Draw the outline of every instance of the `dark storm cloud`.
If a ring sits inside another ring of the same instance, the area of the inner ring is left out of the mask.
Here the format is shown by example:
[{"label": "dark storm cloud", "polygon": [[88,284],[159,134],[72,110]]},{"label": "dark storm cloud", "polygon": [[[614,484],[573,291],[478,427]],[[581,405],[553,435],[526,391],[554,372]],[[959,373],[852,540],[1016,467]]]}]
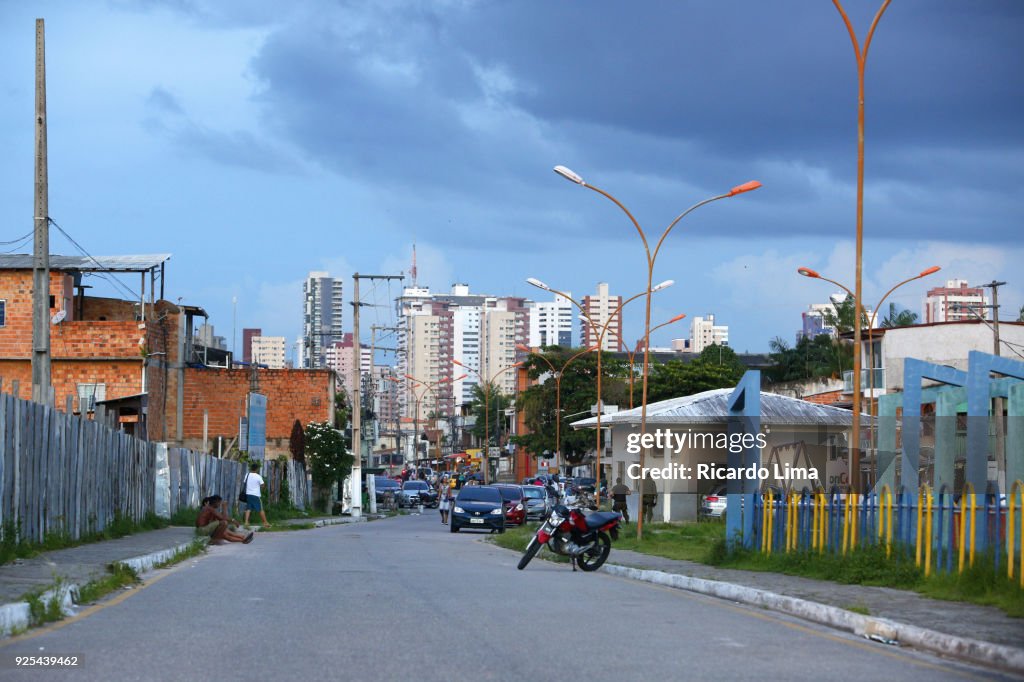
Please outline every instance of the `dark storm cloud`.
[{"label": "dark storm cloud", "polygon": [[[621,234],[618,218],[591,198],[568,194],[549,174],[553,163],[567,163],[599,183],[607,181],[653,222],[666,222],[686,203],[756,176],[766,184],[757,197],[701,218],[710,233],[730,236],[849,235],[852,215],[856,144],[856,77],[853,50],[839,15],[830,1],[725,2],[461,2],[313,3],[279,16],[258,2],[241,17],[267,16],[268,35],[251,65],[267,125],[320,165],[386,193],[397,189],[399,219],[438,226],[441,238],[458,239],[467,229],[536,234],[550,228],[568,234]],[[873,236],[964,239],[983,223],[991,240],[1017,239],[1024,206],[1012,189],[1024,182],[1024,169],[1015,160],[1024,149],[1019,120],[1024,99],[1017,70],[1024,61],[1024,2],[962,3],[918,0],[893,3],[878,29],[868,63],[868,212]],[[862,41],[878,2],[847,1],[848,9]],[[214,13],[206,3],[177,0],[192,17]],[[245,148],[251,140],[234,140],[228,148]]]}]

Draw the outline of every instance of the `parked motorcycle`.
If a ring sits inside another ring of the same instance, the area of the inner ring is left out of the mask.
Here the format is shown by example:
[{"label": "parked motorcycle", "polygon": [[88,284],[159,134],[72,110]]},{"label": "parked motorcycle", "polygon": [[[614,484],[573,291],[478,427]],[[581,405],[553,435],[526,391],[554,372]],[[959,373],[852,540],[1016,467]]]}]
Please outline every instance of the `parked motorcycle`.
[{"label": "parked motorcycle", "polygon": [[577,566],[584,571],[596,571],[610,555],[611,541],[618,538],[618,530],[622,517],[618,512],[595,512],[585,515],[581,509],[569,508],[564,505],[556,505],[530,541],[518,565],[518,570],[523,570],[545,544],[553,552],[570,558],[575,572]]}]

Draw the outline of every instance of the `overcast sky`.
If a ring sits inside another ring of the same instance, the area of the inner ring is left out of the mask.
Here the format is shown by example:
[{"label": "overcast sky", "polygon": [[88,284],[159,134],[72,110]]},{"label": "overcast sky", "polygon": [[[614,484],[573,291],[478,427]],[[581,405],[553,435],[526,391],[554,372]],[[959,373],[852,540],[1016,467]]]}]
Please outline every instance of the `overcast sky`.
[{"label": "overcast sky", "polygon": [[[675,227],[656,263],[655,280],[675,279],[675,286],[656,295],[654,320],[714,313],[738,350],[765,351],[775,335],[792,341],[807,304],[825,301],[833,289],[795,274],[804,265],[853,286],[856,167],[856,73],[853,49],[839,14],[830,0],[612,2],[608,1],[427,1],[111,0],[110,2],[0,2],[0,241],[13,241],[32,229],[34,18],[46,19],[51,216],[93,255],[169,252],[166,298],[204,307],[223,336],[250,326],[294,340],[301,330],[301,282],[311,269],[345,278],[348,299],[352,273],[398,274],[409,269],[413,240],[417,245],[420,283],[442,291],[462,281],[478,292],[548,298],[523,282],[533,276],[583,297],[602,280],[624,296],[644,290],[647,266],[640,239],[615,204],[552,173],[562,163],[629,206],[653,241],[685,207],[750,179],[761,180],[763,189],[701,208]],[[979,283],[1002,278],[1003,318],[1015,319],[1024,300],[1023,169],[1024,2],[1017,0],[896,0],[884,16],[868,55],[864,299],[870,306],[890,285],[933,264],[944,271],[900,290],[893,300],[920,313],[925,289],[955,277]],[[369,292],[369,322],[388,322],[395,285]],[[854,25],[863,38],[879,1],[846,0]],[[640,302],[625,316],[627,341],[643,334]],[[689,332],[686,321],[654,337],[658,345]],[[76,253],[63,236],[53,236],[53,253]]]}]

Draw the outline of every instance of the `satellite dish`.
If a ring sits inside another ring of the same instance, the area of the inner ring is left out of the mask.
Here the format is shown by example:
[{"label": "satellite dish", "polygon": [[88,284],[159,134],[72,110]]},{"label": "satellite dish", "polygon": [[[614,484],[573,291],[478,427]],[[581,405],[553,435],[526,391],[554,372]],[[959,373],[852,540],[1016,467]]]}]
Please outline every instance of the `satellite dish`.
[{"label": "satellite dish", "polygon": [[66,310],[61,310],[54,314],[51,321],[53,325],[60,324],[66,317]]}]

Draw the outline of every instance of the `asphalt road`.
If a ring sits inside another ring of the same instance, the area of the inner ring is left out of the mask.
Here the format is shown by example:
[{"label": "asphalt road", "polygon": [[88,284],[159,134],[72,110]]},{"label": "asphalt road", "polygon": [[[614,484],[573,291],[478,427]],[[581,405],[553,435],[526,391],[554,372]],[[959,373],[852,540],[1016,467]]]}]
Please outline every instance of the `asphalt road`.
[{"label": "asphalt road", "polygon": [[[61,680],[303,679],[452,681],[531,680],[896,680],[1003,679],[999,674],[864,640],[792,619],[710,598],[600,574],[573,573],[567,565],[536,560],[523,572],[515,570],[519,555],[483,543],[484,534],[450,534],[435,511],[422,515],[294,532],[261,534],[253,544],[212,548],[206,556],[158,573],[144,587],[126,592],[84,615],[0,646],[0,679]],[[79,666],[73,670],[14,669],[14,655],[79,655]]]}]

